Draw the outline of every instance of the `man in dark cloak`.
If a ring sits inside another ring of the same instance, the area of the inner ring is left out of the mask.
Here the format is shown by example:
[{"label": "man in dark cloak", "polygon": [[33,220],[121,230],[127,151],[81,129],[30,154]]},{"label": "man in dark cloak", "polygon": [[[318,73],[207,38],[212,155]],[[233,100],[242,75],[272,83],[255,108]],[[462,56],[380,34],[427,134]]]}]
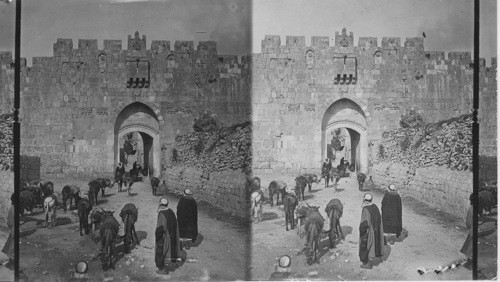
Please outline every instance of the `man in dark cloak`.
[{"label": "man in dark cloak", "polygon": [[389,235],[389,241],[392,245],[394,242],[394,238],[392,234],[395,234],[398,239],[401,235],[402,229],[402,203],[401,198],[397,192],[394,184],[389,185],[389,190],[385,194],[381,204],[382,215],[382,219],[384,232]]},{"label": "man in dark cloak", "polygon": [[177,215],[179,230],[179,234],[181,238],[187,238],[191,239],[194,244],[198,235],[198,215],[197,204],[195,200],[192,195],[191,189],[185,189],[184,194],[179,201],[177,208]]},{"label": "man in dark cloak", "polygon": [[471,194],[469,198],[470,204],[467,212],[466,219],[466,226],[468,229],[468,234],[466,239],[460,251],[463,254],[467,257],[467,262],[463,266],[470,270],[472,269],[473,246],[472,234],[473,232],[473,210],[474,194]]},{"label": "man in dark cloak", "polygon": [[15,254],[14,251],[15,245],[14,247],[15,242],[14,233],[14,203],[15,201],[14,192],[11,196],[11,205],[8,212],[7,220],[7,224],[10,231],[8,238],[2,250],[3,253],[7,255],[9,259],[7,263],[3,265],[5,266],[9,269],[14,270],[14,258]]},{"label": "man in dark cloak", "polygon": [[380,212],[377,206],[372,202],[373,196],[368,193],[364,195],[363,201],[361,221],[359,229],[360,233],[359,248],[359,256],[362,263],[361,267],[364,268],[371,269],[372,265],[371,261],[376,258],[382,259],[384,242],[383,231],[383,227]]},{"label": "man in dark cloak", "polygon": [[169,273],[165,266],[166,263],[169,259],[173,264],[177,261],[180,254],[180,250],[179,231],[175,214],[168,206],[168,201],[166,198],[162,198],[157,211],[158,211],[157,223],[155,233],[155,263],[158,269],[157,274],[167,274]]}]

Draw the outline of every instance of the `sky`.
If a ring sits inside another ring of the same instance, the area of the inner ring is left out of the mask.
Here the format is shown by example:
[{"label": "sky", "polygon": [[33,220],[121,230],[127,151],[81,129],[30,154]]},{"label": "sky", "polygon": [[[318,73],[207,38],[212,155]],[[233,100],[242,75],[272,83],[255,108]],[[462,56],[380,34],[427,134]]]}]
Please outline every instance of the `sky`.
[{"label": "sky", "polygon": [[[325,0],[254,0],[253,11],[253,50],[259,52],[265,35],[280,35],[282,46],[286,43],[286,35],[298,35],[306,37],[306,45],[310,46],[311,36],[330,36],[330,46],[334,45],[335,31],[341,32],[345,26],[347,33],[353,32],[355,46],[359,37],[378,37],[378,47],[383,37],[400,37],[403,43],[406,37],[422,37],[425,31],[424,48],[429,51],[473,51],[473,16],[474,0],[351,0],[347,1]],[[480,13],[480,57],[490,58],[497,55],[497,9],[496,0],[480,0]]]},{"label": "sky", "polygon": [[[245,0],[155,0],[149,1],[137,0],[22,0],[21,31],[21,57],[28,57],[28,65],[32,56],[52,56],[53,45],[59,37],[73,39],[73,47],[77,48],[79,39],[98,39],[98,48],[103,48],[103,39],[117,39],[122,40],[122,48],[127,49],[127,36],[139,31],[141,37],[146,34],[148,50],[152,40],[170,40],[172,49],[176,40],[190,40],[195,41],[195,50],[198,41],[214,40],[218,42],[217,48],[219,54],[228,54],[241,55],[250,53],[251,43],[251,13],[249,2]],[[10,6],[0,2],[0,38],[9,40],[0,40],[0,50],[14,50],[14,24],[15,0]]]},{"label": "sky", "polygon": [[[425,49],[431,51],[473,51],[473,0],[252,0],[66,0],[23,0],[22,21],[21,56],[28,58],[29,65],[33,56],[52,56],[52,46],[58,38],[73,38],[73,47],[77,47],[78,39],[98,39],[98,47],[102,48],[104,39],[121,39],[123,48],[127,46],[127,36],[139,31],[141,35],[146,35],[148,49],[152,40],[170,40],[172,49],[175,40],[194,40],[196,49],[197,41],[217,40],[218,53],[240,55],[259,52],[265,35],[280,35],[285,45],[285,35],[301,35],[306,37],[306,44],[310,45],[310,36],[330,36],[332,46],[335,33],[345,27],[348,33],[353,31],[356,45],[359,37],[378,37],[379,47],[382,37],[401,37],[403,43],[406,37],[420,37],[425,31],[426,37],[424,41]],[[481,0],[480,53],[490,65],[490,58],[497,55],[497,9],[496,0]],[[14,50],[14,27],[15,1],[9,5],[0,1],[0,50]]]}]

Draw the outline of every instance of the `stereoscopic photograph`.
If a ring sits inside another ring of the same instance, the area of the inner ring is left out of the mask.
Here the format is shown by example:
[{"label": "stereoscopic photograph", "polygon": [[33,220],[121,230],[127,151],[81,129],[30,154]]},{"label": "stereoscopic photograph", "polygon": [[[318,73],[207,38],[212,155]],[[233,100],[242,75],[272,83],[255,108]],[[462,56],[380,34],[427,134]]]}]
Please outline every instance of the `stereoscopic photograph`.
[{"label": "stereoscopic photograph", "polygon": [[480,183],[478,279],[491,279],[497,276],[496,202],[497,198],[496,83],[496,2],[480,0],[480,61],[473,62],[474,32],[474,1],[276,1],[254,0],[252,14],[252,145],[253,175],[261,187],[252,196],[253,213],[252,246],[252,278],[260,280],[472,280],[472,201],[473,183],[472,162],[473,84],[474,64],[479,64]]},{"label": "stereoscopic photograph", "polygon": [[[246,281],[250,280],[331,281],[452,280],[497,279],[497,1],[479,0],[479,41],[475,42],[475,0],[117,0],[1,0],[0,5],[0,223],[0,281],[15,281],[15,270],[20,281]],[[15,113],[19,114],[20,142],[14,142]],[[478,192],[473,191],[473,169],[478,169]],[[479,126],[478,144],[473,133],[476,113]],[[473,167],[475,144],[479,153],[479,168]],[[16,23],[20,29],[20,46],[16,49]],[[14,155],[14,145],[19,147],[19,162]],[[480,60],[473,60],[478,45]],[[20,63],[16,64],[16,50],[20,52]],[[478,241],[474,243],[476,222]]]}]

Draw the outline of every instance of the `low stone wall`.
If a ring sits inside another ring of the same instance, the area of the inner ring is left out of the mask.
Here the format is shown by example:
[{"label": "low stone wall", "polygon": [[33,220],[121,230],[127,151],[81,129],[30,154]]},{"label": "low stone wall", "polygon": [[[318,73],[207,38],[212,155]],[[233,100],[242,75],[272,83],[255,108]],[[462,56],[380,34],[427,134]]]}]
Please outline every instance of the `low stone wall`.
[{"label": "low stone wall", "polygon": [[10,206],[11,205],[10,198],[12,194],[14,191],[14,175],[13,171],[9,170],[1,170],[0,173],[0,218],[6,220]]},{"label": "low stone wall", "polygon": [[372,176],[374,183],[382,187],[387,187],[390,183],[394,184],[398,187],[401,194],[411,196],[431,206],[459,217],[464,217],[469,206],[469,196],[472,191],[472,172],[468,171],[455,171],[448,168],[433,166],[413,169],[406,165],[399,163],[380,162],[373,165],[370,169],[370,176]]},{"label": "low stone wall", "polygon": [[216,171],[207,173],[195,168],[184,166],[177,166],[168,169],[164,173],[164,178],[168,188],[181,193],[187,188],[193,191],[194,197],[197,201],[204,201],[220,208],[227,212],[231,213],[243,218],[248,218],[248,201],[246,201],[246,184],[247,174],[240,169],[234,170]]},{"label": "low stone wall", "polygon": [[30,183],[34,181],[40,181],[40,170],[41,166],[40,157],[36,156],[29,156],[21,155],[20,158],[20,179],[21,183],[28,182]]}]

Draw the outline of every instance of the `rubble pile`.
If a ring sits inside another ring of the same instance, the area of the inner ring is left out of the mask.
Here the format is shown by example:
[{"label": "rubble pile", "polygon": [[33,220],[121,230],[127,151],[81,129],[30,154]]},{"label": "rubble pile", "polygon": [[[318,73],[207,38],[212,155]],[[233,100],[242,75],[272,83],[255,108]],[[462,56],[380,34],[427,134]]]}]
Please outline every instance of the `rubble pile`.
[{"label": "rubble pile", "polygon": [[0,116],[0,170],[13,170],[13,157],[14,153],[13,134],[13,129],[14,119],[12,114],[4,114]]},{"label": "rubble pile", "polygon": [[181,165],[196,168],[203,172],[207,179],[210,172],[241,169],[243,171],[249,173],[251,166],[251,142],[252,134],[250,122],[234,125],[230,127],[222,128],[209,132],[195,132],[177,136],[170,162],[171,166]]},{"label": "rubble pile", "polygon": [[462,116],[439,122],[420,126],[415,128],[403,128],[389,132],[384,132],[379,149],[379,158],[388,161],[402,163],[414,167],[444,166],[452,170],[463,171],[472,169],[472,115],[462,115]]}]

